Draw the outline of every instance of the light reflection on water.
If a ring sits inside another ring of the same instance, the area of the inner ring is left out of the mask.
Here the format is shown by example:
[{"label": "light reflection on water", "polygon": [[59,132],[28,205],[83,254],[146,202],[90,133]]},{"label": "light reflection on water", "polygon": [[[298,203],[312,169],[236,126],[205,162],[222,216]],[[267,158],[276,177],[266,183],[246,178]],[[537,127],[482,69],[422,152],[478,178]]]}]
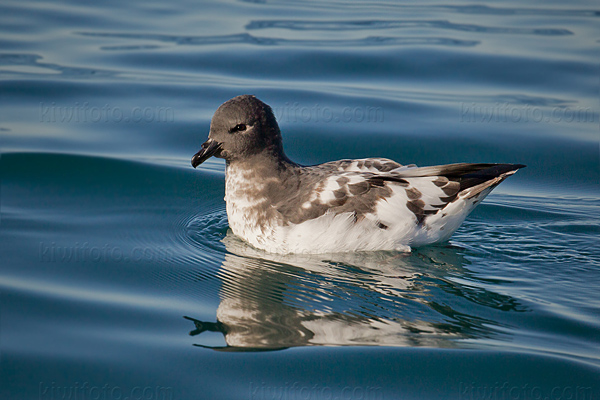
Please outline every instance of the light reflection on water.
[{"label": "light reflection on water", "polygon": [[228,350],[271,349],[310,345],[335,345],[420,346],[448,348],[460,346],[459,340],[502,336],[494,327],[497,322],[461,311],[485,307],[504,312],[523,312],[527,311],[516,299],[452,281],[451,276],[469,276],[468,261],[459,250],[450,246],[421,249],[412,254],[383,252],[377,253],[339,254],[328,256],[273,256],[251,248],[229,233],[224,239],[227,253],[218,274],[222,284],[220,291],[220,303],[216,313],[217,321],[202,321],[187,317],[195,323],[196,329],[190,333],[195,336],[205,331],[216,331],[224,335]]}]

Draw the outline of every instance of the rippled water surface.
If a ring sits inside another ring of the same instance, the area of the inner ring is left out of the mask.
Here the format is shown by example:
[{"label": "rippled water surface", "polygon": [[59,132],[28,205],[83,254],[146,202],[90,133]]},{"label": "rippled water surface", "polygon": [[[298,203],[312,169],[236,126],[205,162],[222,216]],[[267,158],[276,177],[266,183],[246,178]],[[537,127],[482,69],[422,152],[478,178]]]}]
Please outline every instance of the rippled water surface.
[{"label": "rippled water surface", "polygon": [[[600,399],[600,249],[599,68],[600,8],[596,2],[326,2],[300,1],[154,2],[51,2],[20,0],[0,4],[1,265],[0,276],[0,398],[9,399]],[[253,93],[273,107],[283,132],[286,153],[297,162],[309,164],[344,158],[379,156],[421,165],[461,162],[511,162],[529,165],[498,187],[471,215],[448,244],[416,249],[411,254],[391,252],[281,257],[256,250],[230,234],[224,207],[224,163],[214,158],[195,171],[189,161],[206,137],[212,112],[225,100],[242,93]]]}]

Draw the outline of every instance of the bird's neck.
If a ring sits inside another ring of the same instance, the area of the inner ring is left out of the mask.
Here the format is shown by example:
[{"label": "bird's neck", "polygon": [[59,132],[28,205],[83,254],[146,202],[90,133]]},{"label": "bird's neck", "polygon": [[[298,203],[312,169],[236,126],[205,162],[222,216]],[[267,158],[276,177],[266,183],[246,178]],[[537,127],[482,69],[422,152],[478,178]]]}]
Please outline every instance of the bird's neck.
[{"label": "bird's neck", "polygon": [[261,153],[239,159],[227,161],[227,174],[243,175],[245,179],[250,179],[255,182],[260,182],[260,180],[270,180],[285,181],[293,170],[299,166],[290,160],[283,152],[276,156],[266,152]]}]

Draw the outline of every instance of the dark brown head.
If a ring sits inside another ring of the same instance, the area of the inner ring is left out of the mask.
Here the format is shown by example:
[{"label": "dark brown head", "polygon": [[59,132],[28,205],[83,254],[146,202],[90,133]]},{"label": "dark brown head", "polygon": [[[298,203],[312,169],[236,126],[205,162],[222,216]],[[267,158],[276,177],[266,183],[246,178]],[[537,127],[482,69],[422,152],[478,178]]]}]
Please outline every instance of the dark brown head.
[{"label": "dark brown head", "polygon": [[208,140],[202,146],[201,150],[193,156],[191,165],[195,168],[212,156],[223,158],[228,161],[244,158],[263,153],[271,154],[277,157],[283,156],[281,133],[272,110],[268,105],[251,95],[240,95],[222,104],[217,110],[212,118]]}]

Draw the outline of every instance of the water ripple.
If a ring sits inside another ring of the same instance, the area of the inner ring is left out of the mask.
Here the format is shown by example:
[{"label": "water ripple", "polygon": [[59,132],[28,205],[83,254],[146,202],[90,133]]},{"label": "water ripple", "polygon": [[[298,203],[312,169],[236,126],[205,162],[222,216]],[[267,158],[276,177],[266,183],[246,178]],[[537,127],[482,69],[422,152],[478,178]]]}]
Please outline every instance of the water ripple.
[{"label": "water ripple", "polygon": [[[87,78],[102,78],[119,76],[117,72],[113,71],[94,68],[74,67],[65,66],[53,63],[41,62],[42,56],[34,54],[27,54],[12,53],[8,54],[0,54],[0,72],[3,66],[16,66],[20,67],[17,71],[21,74],[38,74],[59,73],[66,77]],[[32,67],[36,69],[29,69],[26,67]]]},{"label": "water ripple", "polygon": [[326,21],[304,20],[255,20],[246,25],[246,29],[252,30],[278,28],[282,29],[302,31],[345,31],[389,29],[422,28],[428,28],[458,31],[503,34],[515,34],[557,36],[571,35],[574,33],[569,30],[558,28],[523,28],[491,27],[472,24],[460,24],[454,23],[444,20],[350,20],[344,21],[334,20]]},{"label": "water ripple", "polygon": [[[427,45],[462,46],[476,46],[480,41],[472,40],[464,40],[442,37],[419,37],[413,36],[407,37],[373,36],[355,39],[292,39],[257,36],[245,33],[226,35],[202,36],[187,36],[152,34],[105,33],[97,32],[77,32],[81,36],[116,38],[125,39],[150,40],[169,43],[174,43],[178,45],[211,45],[244,44],[263,46],[285,46],[328,47],[349,47]],[[107,50],[122,49],[118,46],[103,46],[102,49]],[[130,50],[133,45],[128,45],[125,49]]]},{"label": "water ripple", "polygon": [[[496,16],[523,16],[532,15],[537,17],[542,16],[551,16],[590,18],[596,18],[600,17],[600,10],[594,9],[566,9],[554,8],[510,7],[479,5],[446,5],[442,4],[430,5],[422,5],[379,2],[360,3],[341,0],[339,1],[331,1],[326,4],[315,1],[305,1],[300,5],[296,5],[296,7],[304,7],[312,10],[319,9],[324,10],[328,8],[338,9],[342,7],[346,10],[357,12],[361,12],[367,10],[370,12],[376,11],[392,13],[397,13],[400,11],[409,14],[419,14],[424,12],[430,14],[436,13],[445,14],[466,14]],[[258,0],[239,0],[239,1],[251,3],[266,3],[266,1]],[[284,0],[269,2],[269,4],[288,3]]]}]

